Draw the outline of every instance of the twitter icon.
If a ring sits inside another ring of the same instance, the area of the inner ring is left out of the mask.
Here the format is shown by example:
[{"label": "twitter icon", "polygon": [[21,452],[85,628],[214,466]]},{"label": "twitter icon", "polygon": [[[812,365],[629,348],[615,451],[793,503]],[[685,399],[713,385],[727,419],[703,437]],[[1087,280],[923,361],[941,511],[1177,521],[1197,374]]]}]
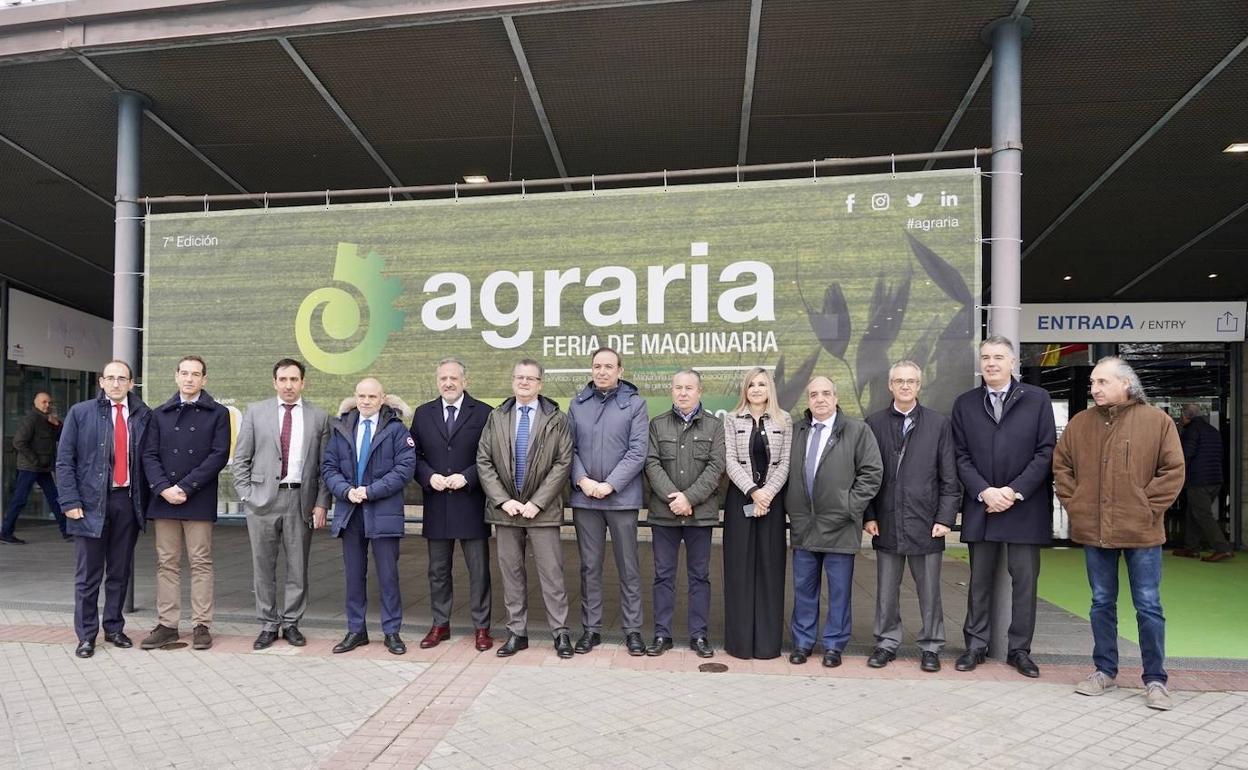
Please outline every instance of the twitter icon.
[{"label": "twitter icon", "polygon": [[905,197],[908,206],[912,208],[918,206],[922,201],[923,197],[923,193],[919,192],[918,193],[908,194]]}]

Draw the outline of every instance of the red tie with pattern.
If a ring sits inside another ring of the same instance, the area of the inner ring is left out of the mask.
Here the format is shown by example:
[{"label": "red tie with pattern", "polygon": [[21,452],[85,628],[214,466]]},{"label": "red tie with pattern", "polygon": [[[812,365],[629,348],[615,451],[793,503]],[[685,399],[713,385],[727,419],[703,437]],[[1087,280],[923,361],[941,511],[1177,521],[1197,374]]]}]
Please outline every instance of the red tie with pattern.
[{"label": "red tie with pattern", "polygon": [[281,463],[281,468],[279,480],[284,480],[288,474],[289,455],[292,427],[292,412],[295,404],[283,404],[285,411],[283,417],[280,435]]},{"label": "red tie with pattern", "polygon": [[123,411],[123,404],[115,404],[116,415],[115,419],[114,434],[113,482],[115,486],[120,487],[127,486],[128,478],[128,433]]}]

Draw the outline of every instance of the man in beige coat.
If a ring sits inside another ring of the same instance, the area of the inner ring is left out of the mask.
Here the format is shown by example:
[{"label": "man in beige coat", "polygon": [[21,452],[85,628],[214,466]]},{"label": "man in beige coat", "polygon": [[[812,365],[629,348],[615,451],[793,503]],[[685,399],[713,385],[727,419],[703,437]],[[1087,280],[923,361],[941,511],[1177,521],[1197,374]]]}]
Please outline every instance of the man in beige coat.
[{"label": "man in beige coat", "polygon": [[573,648],[567,626],[568,605],[564,579],[560,527],[563,521],[563,494],[569,482],[573,453],[572,437],[566,416],[553,400],[540,396],[544,371],[539,362],[526,358],[514,365],[512,378],[513,396],[488,415],[476,456],[479,481],[486,497],[486,522],[496,526],[498,560],[503,584],[509,637],[495,654],[504,658],[528,647],[527,606],[526,544],[533,548],[549,624],[559,658],[573,658]]},{"label": "man in beige coat", "polygon": [[1137,619],[1147,706],[1164,711],[1172,707],[1164,664],[1165,623],[1160,597],[1164,512],[1175,500],[1185,481],[1183,452],[1175,424],[1165,412],[1149,405],[1137,375],[1125,361],[1116,357],[1101,358],[1091,375],[1091,392],[1096,406],[1072,417],[1056,447],[1053,459],[1056,492],[1069,514],[1071,539],[1083,545],[1092,596],[1090,616],[1094,639],[1093,660],[1097,670],[1077,685],[1076,692],[1094,697],[1116,687],[1115,677],[1118,671],[1117,614],[1119,555],[1125,560]]}]

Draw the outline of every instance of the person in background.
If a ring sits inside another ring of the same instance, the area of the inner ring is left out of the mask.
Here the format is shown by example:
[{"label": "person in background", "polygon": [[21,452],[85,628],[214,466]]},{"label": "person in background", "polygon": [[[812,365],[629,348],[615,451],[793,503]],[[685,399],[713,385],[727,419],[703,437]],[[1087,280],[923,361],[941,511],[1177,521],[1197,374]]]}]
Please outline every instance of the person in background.
[{"label": "person in background", "polygon": [[1222,481],[1222,444],[1220,432],[1208,422],[1197,404],[1186,404],[1182,410],[1180,424],[1186,471],[1186,504],[1184,508],[1184,547],[1174,551],[1175,556],[1200,558],[1202,540],[1211,547],[1212,552],[1201,560],[1207,562],[1218,562],[1233,558],[1235,551],[1220,527],[1218,510]]},{"label": "person in background", "polygon": [[67,540],[66,519],[59,505],[58,495],[53,473],[56,456],[56,443],[62,429],[62,422],[53,410],[54,402],[47,392],[40,392],[35,395],[32,409],[19,423],[13,439],[13,446],[16,451],[16,463],[17,473],[8,508],[0,525],[0,543],[26,544],[14,534],[16,521],[27,503],[32,486],[38,482],[53,513],[62,537]]}]

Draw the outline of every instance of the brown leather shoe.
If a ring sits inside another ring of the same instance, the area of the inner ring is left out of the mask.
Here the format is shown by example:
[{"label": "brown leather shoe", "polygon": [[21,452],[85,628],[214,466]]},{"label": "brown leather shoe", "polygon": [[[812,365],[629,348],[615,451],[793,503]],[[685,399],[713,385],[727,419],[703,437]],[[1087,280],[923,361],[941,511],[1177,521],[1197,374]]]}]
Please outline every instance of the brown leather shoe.
[{"label": "brown leather shoe", "polygon": [[493,641],[488,628],[478,628],[475,633],[475,649],[479,651],[485,651],[491,649],[493,645]]},{"label": "brown leather shoe", "polygon": [[1193,550],[1185,548],[1177,548],[1172,551],[1173,556],[1187,558],[1201,558],[1201,553],[1197,550]]},{"label": "brown leather shoe", "polygon": [[1229,551],[1215,551],[1201,559],[1201,561],[1213,563],[1231,559],[1234,558],[1234,553]]},{"label": "brown leather shoe", "polygon": [[435,647],[441,642],[450,638],[449,625],[434,625],[419,643],[420,648],[427,649]]},{"label": "brown leather shoe", "polygon": [[192,642],[192,649],[197,650],[205,650],[211,648],[213,642],[209,629],[206,625],[200,624],[193,627]]}]

